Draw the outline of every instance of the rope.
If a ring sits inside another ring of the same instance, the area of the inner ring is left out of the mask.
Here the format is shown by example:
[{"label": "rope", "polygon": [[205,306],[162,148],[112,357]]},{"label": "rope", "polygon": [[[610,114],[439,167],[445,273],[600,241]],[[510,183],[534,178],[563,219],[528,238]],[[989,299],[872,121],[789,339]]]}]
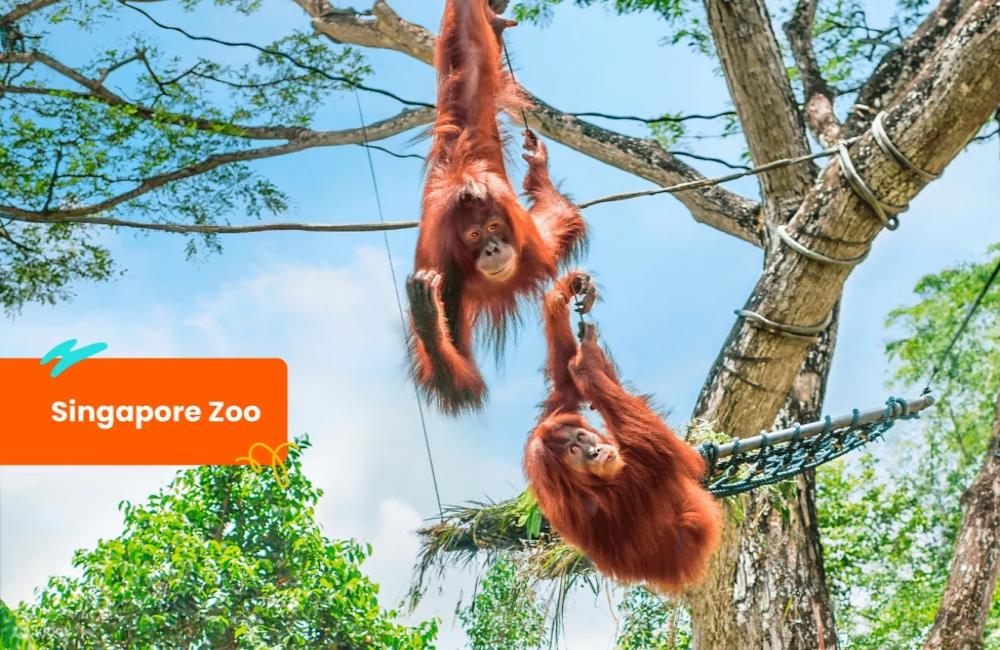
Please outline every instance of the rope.
[{"label": "rope", "polygon": [[327,80],[347,85],[355,90],[359,89],[389,97],[404,105],[434,108],[433,104],[405,99],[387,90],[370,87],[348,77],[330,74],[319,68],[301,61],[295,57],[282,51],[260,46],[250,42],[234,42],[207,36],[193,34],[182,28],[162,23],[146,11],[123,0],[115,0],[121,5],[140,13],[150,22],[162,29],[179,33],[191,40],[209,42],[229,47],[251,48],[261,53],[285,60],[297,67],[327,79]]},{"label": "rope", "polygon": [[890,139],[885,129],[883,122],[885,112],[881,111],[876,116],[871,126],[872,133],[876,143],[881,150],[888,156],[896,161],[900,166],[913,172],[927,182],[930,182],[940,177],[940,174],[929,172],[920,167],[913,162],[900,151]]},{"label": "rope", "polygon": [[971,306],[959,327],[954,334],[948,345],[933,368],[923,392],[925,394],[929,393],[931,389],[931,385],[942,367],[946,363],[958,341],[964,333],[969,323],[981,304],[992,285],[1000,273],[1000,260],[990,275]]},{"label": "rope", "polygon": [[[908,210],[908,205],[898,206],[881,201],[860,176],[850,157],[846,142],[841,142],[836,145],[841,165],[841,172],[858,195],[873,211],[887,229],[894,230],[899,226],[898,214]],[[874,141],[880,150],[902,168],[915,174],[927,183],[940,177],[940,174],[930,172],[920,167],[910,159],[893,143],[884,126],[885,111],[879,111],[871,125],[871,130]]]},{"label": "rope", "polygon": [[[286,223],[276,224],[260,224],[244,226],[202,225],[147,222],[83,215],[66,216],[55,210],[48,213],[30,212],[0,205],[6,219],[28,223],[74,223],[181,233],[237,234],[269,231],[358,232],[368,232],[417,228],[420,221],[403,221],[383,223],[328,224]],[[761,173],[834,155],[837,150],[831,149],[801,157],[776,160],[748,170],[722,176],[698,179],[660,188],[607,195],[576,204],[577,209],[583,210],[598,204],[621,201],[667,193],[676,193],[713,186]]]},{"label": "rope", "polygon": [[870,252],[870,248],[860,255],[852,258],[833,258],[812,250],[791,237],[787,230],[787,225],[780,225],[775,230],[780,240],[793,250],[806,257],[822,263],[839,266],[853,266],[865,260]]},{"label": "rope", "polygon": [[[511,79],[516,86],[517,84],[516,78],[512,64],[510,53],[502,36],[500,37],[501,46],[504,54]],[[525,129],[529,128],[525,109],[522,104],[521,111],[522,119]]]},{"label": "rope", "polygon": [[752,310],[741,309],[734,312],[737,316],[761,328],[789,338],[799,339],[812,342],[816,340],[819,335],[828,328],[833,318],[832,310],[821,324],[807,326],[781,323],[771,320]]},{"label": "rope", "polygon": [[[444,515],[428,432],[423,406],[418,390],[414,384],[414,390],[425,447],[440,518],[444,520]],[[368,145],[366,122],[360,100],[360,95],[356,86],[354,92],[357,106],[369,169],[380,222],[384,222],[384,218],[378,183],[370,147]],[[387,233],[384,229],[382,233],[398,311],[404,334],[404,344],[408,343],[405,341],[406,323],[395,271],[395,266]]]},{"label": "rope", "polygon": [[[814,153],[797,157],[776,160],[747,170],[717,177],[700,179],[654,189],[620,193],[594,199],[577,204],[577,209],[584,209],[599,204],[667,193],[675,193],[717,185],[749,176],[793,165],[804,163],[838,154],[836,147]],[[859,137],[846,140],[843,144],[848,145],[858,141]]]},{"label": "rope", "polygon": [[889,231],[899,228],[899,221],[896,215],[908,209],[908,205],[898,206],[886,203],[880,200],[868,186],[858,173],[851,159],[845,142],[837,143],[837,152],[841,165],[841,172],[858,195],[875,213],[877,217]]}]

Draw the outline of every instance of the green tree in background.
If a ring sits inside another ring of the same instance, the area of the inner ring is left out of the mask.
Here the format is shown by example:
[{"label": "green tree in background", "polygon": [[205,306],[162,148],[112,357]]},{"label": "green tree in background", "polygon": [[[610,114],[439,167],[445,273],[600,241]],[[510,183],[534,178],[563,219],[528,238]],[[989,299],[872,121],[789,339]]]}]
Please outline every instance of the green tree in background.
[{"label": "green tree in background", "polygon": [[478,592],[470,605],[459,610],[458,618],[469,639],[469,647],[475,650],[528,650],[540,647],[544,641],[545,615],[538,605],[536,595],[524,577],[518,574],[516,565],[507,558],[502,558],[493,564],[479,586]]},{"label": "green tree in background", "polygon": [[634,587],[627,590],[618,608],[622,618],[619,632],[616,642],[616,650],[688,650],[691,646],[690,621],[685,619],[687,615],[679,604],[665,602],[662,598],[642,587]]},{"label": "green tree in background", "polygon": [[[118,269],[99,229],[46,220],[56,213],[110,217],[125,215],[162,223],[214,224],[236,214],[254,219],[287,211],[288,199],[271,180],[249,167],[250,161],[332,143],[321,140],[268,148],[260,143],[294,140],[308,134],[312,120],[330,94],[349,87],[369,71],[353,47],[329,47],[307,28],[265,45],[288,55],[284,58],[262,53],[239,66],[201,58],[185,61],[139,33],[110,44],[99,39],[86,60],[59,61],[50,49],[62,37],[90,40],[113,20],[137,15],[114,0],[61,0],[53,2],[0,2],[0,268],[0,310],[15,314],[28,302],[51,304],[71,297],[73,282],[108,280]],[[208,233],[188,239],[187,255],[221,250],[219,240]],[[254,13],[262,3],[250,0],[217,0],[243,14]],[[38,213],[40,221],[17,222],[17,205]],[[184,0],[185,9],[194,10],[199,0]]]},{"label": "green tree in background", "polygon": [[95,549],[78,551],[73,561],[83,577],[53,577],[34,603],[22,605],[18,612],[39,647],[54,650],[212,647],[237,649],[294,648],[351,650],[430,648],[438,630],[436,621],[423,622],[411,628],[396,623],[396,612],[381,609],[377,601],[378,587],[359,569],[371,549],[352,540],[332,541],[323,536],[315,520],[315,505],[321,493],[301,473],[301,450],[292,449],[286,463],[290,483],[286,490],[278,486],[270,470],[259,474],[244,467],[203,467],[179,472],[171,484],[141,506],[123,502],[124,532],[115,539],[100,541]]},{"label": "green tree in background", "polygon": [[16,614],[0,599],[0,649],[5,650],[34,650],[35,647],[31,640],[28,632],[24,629],[24,625],[18,618]]},{"label": "green tree in background", "polygon": [[[843,649],[921,648],[940,604],[962,515],[961,498],[983,460],[993,424],[994,403],[1000,378],[1000,291],[991,291],[948,361],[942,366],[933,386],[938,405],[922,414],[922,434],[916,440],[892,442],[892,454],[864,455],[859,465],[836,463],[819,471],[819,516],[824,542],[824,558],[836,604]],[[925,382],[959,324],[1000,257],[1000,246],[994,246],[984,262],[964,264],[924,278],[916,285],[917,303],[891,311],[886,325],[903,329],[902,337],[887,344],[887,355],[896,362],[895,383],[911,386]],[[995,594],[986,630],[987,648],[1000,648],[1000,598]]]}]

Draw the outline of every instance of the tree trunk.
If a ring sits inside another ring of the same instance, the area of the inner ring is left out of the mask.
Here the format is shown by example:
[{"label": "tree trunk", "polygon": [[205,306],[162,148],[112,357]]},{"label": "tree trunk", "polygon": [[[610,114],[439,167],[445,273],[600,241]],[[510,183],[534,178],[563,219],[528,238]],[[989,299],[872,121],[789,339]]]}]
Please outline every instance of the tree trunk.
[{"label": "tree trunk", "polygon": [[[837,646],[832,606],[827,589],[815,507],[815,485],[813,472],[809,471],[794,482],[757,490],[725,501],[728,523],[721,551],[716,558],[708,581],[688,599],[692,613],[695,647],[701,650],[748,648],[772,650],[834,650]],[[774,425],[781,427],[819,419],[835,340],[836,324],[810,351],[787,402]]]},{"label": "tree trunk", "polygon": [[943,599],[925,646],[925,650],[976,650],[982,648],[985,623],[990,610],[1000,568],[1000,394],[998,394],[996,415],[993,433],[982,468],[963,497],[965,512],[957,539],[955,552]]}]

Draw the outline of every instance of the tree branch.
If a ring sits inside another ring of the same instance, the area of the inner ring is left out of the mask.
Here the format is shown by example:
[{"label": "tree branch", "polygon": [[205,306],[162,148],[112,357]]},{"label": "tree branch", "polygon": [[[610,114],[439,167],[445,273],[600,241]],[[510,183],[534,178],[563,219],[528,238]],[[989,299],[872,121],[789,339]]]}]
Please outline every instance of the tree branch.
[{"label": "tree branch", "polygon": [[855,109],[848,118],[845,131],[848,136],[854,136],[865,130],[877,112],[899,100],[903,93],[938,47],[950,33],[972,4],[972,0],[941,0],[938,6],[928,14],[914,33],[897,48],[887,53],[879,63],[873,73],[858,92]]},{"label": "tree branch", "polygon": [[[307,70],[331,81],[343,83],[351,87],[389,97],[403,104],[411,106],[433,107],[433,105],[425,102],[408,100],[387,90],[371,87],[360,83],[355,79],[337,75],[332,75],[317,67],[306,63],[285,52],[266,48],[250,42],[233,42],[207,36],[195,35],[181,28],[162,23],[146,11],[123,0],[115,0],[120,4],[142,15],[153,24],[162,29],[179,33],[191,40],[210,42],[228,47],[249,48],[265,54],[286,60],[298,68]],[[151,0],[131,0],[143,2]]]},{"label": "tree branch", "polygon": [[[701,180],[703,176],[668,152],[654,140],[630,137],[602,128],[556,109],[525,91],[532,106],[527,112],[532,126],[548,137],[585,154],[662,186]],[[326,0],[294,0],[311,17],[314,28],[335,42],[399,51],[428,64],[432,63],[435,38],[426,28],[405,21],[383,0],[376,0],[369,16],[336,8]],[[762,245],[763,231],[759,216],[759,206],[754,202],[719,187],[709,187],[697,192],[688,192],[678,197],[696,220],[758,246]]]},{"label": "tree branch", "polygon": [[[1000,103],[1000,5],[993,0],[976,0],[963,20],[884,120],[890,137],[903,154],[929,172],[940,172],[964,148]],[[699,398],[694,415],[714,421],[716,428],[738,436],[752,435],[770,425],[787,396],[793,380],[807,352],[809,343],[775,335],[740,320],[735,324]],[[839,298],[850,269],[816,262],[785,247],[775,251],[744,308],[781,323],[808,325],[825,321]],[[848,258],[864,252],[882,228],[881,223],[841,176],[839,161],[827,166],[788,226],[791,235],[805,245],[833,257]],[[924,181],[887,157],[876,145],[870,132],[850,148],[852,161],[876,196],[890,204],[905,205],[924,187]]]},{"label": "tree branch", "polygon": [[944,595],[925,645],[925,650],[946,650],[952,648],[982,648],[984,628],[989,615],[1000,569],[1000,492],[1000,394],[997,395],[994,427],[985,459],[974,481],[963,497],[965,511],[957,537],[955,550]]},{"label": "tree branch", "polygon": [[[0,205],[0,213],[30,221],[45,217],[59,218],[63,220],[105,212],[169,183],[199,175],[226,164],[269,158],[318,147],[365,143],[365,133],[359,128],[338,131],[308,132],[282,145],[215,154],[193,164],[146,178],[132,189],[97,203],[69,208],[36,211],[10,206]],[[367,126],[367,139],[371,141],[380,140],[433,121],[434,110],[426,108],[407,110],[393,117]]]},{"label": "tree branch", "polygon": [[819,67],[813,45],[813,28],[818,0],[799,0],[792,17],[783,27],[790,44],[799,74],[802,79],[805,99],[805,115],[807,123],[816,137],[828,147],[842,138],[843,126],[835,114],[833,103],[833,95]]},{"label": "tree branch", "polygon": [[0,17],[0,25],[9,25],[34,12],[54,4],[61,0],[31,0],[33,1],[23,3],[14,7],[12,11]]},{"label": "tree branch", "polygon": [[[107,88],[100,79],[92,79],[46,54],[39,52],[0,55],[0,63],[16,63],[25,64],[40,63],[64,77],[87,89],[86,93],[40,86],[15,86],[0,84],[0,93],[49,96],[98,101],[110,106],[131,108],[135,116],[147,120],[182,126],[191,126],[199,130],[213,132],[222,132],[229,136],[260,140],[291,140],[321,135],[321,133],[303,127],[273,126],[257,126],[237,124],[151,108],[142,104],[129,101]],[[422,108],[428,117],[428,122],[433,121],[433,112]],[[142,59],[141,54],[132,60]]]},{"label": "tree branch", "polygon": [[[166,222],[140,221],[104,217],[84,216],[73,217],[61,215],[58,211],[53,213],[34,215],[30,217],[11,216],[9,220],[31,223],[66,223],[115,227],[184,234],[247,234],[263,232],[287,231],[340,233],[345,232],[371,232],[388,231],[415,228],[419,226],[419,222],[413,221],[344,224],[274,223],[232,226],[222,225],[201,225]],[[5,215],[9,208],[5,206],[0,206],[0,215]]]},{"label": "tree branch", "polygon": [[[797,107],[764,0],[733,2],[722,0],[706,0],[706,10],[713,37],[731,95],[754,162],[758,164],[777,159],[798,157],[810,154],[801,115]],[[804,165],[779,169],[760,176],[766,219],[770,224],[784,224],[794,212],[814,178],[814,169]]]}]

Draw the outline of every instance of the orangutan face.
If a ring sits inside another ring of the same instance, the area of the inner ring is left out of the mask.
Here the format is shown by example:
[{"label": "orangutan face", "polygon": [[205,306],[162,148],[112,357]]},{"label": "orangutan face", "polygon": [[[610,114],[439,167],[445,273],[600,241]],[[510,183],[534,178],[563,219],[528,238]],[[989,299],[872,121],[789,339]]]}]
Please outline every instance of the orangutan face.
[{"label": "orangutan face", "polygon": [[500,283],[508,281],[515,276],[518,266],[518,255],[513,244],[514,238],[510,222],[501,205],[488,195],[482,196],[469,196],[462,200],[457,209],[461,224],[459,232],[467,255],[473,260],[477,271],[486,280]]},{"label": "orangutan face", "polygon": [[612,478],[618,474],[624,466],[624,462],[616,446],[598,433],[582,427],[564,426],[552,433],[562,443],[564,451],[562,458],[564,463],[574,471],[608,479]]}]

